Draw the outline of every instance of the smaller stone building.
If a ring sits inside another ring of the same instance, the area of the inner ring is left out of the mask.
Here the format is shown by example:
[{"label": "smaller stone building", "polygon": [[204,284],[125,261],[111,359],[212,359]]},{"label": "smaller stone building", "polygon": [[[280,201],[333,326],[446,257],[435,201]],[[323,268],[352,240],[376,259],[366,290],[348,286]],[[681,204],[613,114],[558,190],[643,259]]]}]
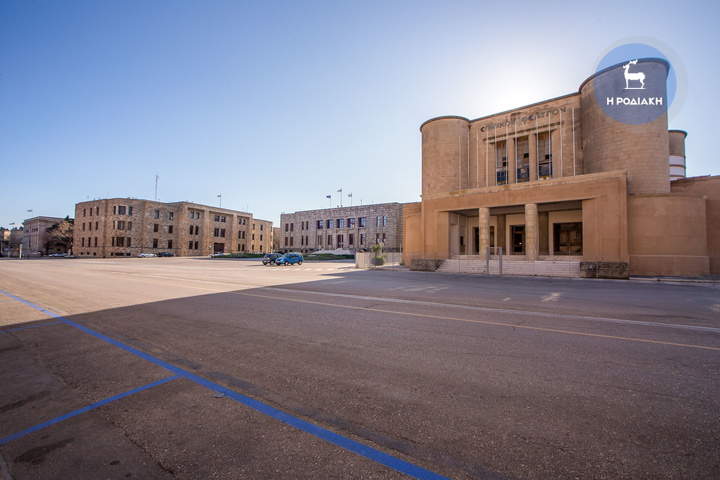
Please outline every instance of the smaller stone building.
[{"label": "smaller stone building", "polygon": [[374,243],[382,243],[384,250],[392,252],[401,251],[403,240],[403,205],[399,203],[386,203],[382,204],[333,208],[296,212],[281,215],[278,250],[288,252],[310,253],[321,250],[341,250],[353,252],[369,249]]},{"label": "smaller stone building", "polygon": [[65,220],[62,218],[41,216],[37,216],[23,221],[23,234],[22,247],[24,253],[38,253],[47,254],[57,252],[67,253],[64,246],[47,245],[47,237],[46,232],[49,228],[58,223]]},{"label": "smaller stone building", "polygon": [[177,256],[205,256],[216,252],[231,253],[254,252],[260,253],[269,251],[272,244],[272,222],[254,219],[251,213],[243,212],[186,202],[164,203],[132,198],[113,198],[78,203],[75,208],[74,249],[77,256],[82,258],[98,257],[136,256],[142,253],[170,252]]}]

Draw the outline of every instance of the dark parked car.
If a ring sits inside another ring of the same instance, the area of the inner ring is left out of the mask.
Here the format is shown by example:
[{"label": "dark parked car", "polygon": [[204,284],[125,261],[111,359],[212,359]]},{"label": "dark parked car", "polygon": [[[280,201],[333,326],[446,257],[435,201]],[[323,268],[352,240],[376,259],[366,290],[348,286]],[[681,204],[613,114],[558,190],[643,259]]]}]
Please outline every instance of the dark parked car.
[{"label": "dark parked car", "polygon": [[157,257],[174,257],[174,254],[170,252],[159,252],[157,255]]},{"label": "dark parked car", "polygon": [[296,264],[301,265],[303,262],[303,258],[302,254],[298,253],[290,252],[292,253],[286,253],[275,260],[276,265],[289,265]]},{"label": "dark parked car", "polygon": [[262,259],[262,263],[265,265],[271,264],[275,264],[277,259],[278,258],[283,254],[277,253],[268,253],[264,255]]}]

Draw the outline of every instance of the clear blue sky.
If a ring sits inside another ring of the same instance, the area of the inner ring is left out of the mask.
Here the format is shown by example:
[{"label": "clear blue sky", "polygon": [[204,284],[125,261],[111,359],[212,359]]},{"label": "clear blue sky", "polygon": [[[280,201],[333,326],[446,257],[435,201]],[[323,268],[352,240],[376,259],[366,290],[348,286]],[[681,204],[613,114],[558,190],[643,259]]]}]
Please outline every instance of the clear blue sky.
[{"label": "clear blue sky", "polygon": [[688,78],[687,101],[668,127],[688,131],[687,148],[688,176],[720,174],[717,156],[717,92],[720,6],[715,2],[662,0],[583,2],[572,1],[492,2],[470,1],[263,1],[30,1],[0,0],[0,227],[35,216],[74,216],[74,203],[94,198],[131,197],[154,199],[157,173],[159,200],[167,202],[187,200],[204,204],[221,206],[251,212],[258,218],[279,222],[279,213],[318,208],[341,203],[337,190],[343,188],[343,204],[374,203],[419,201],[421,188],[421,123],[439,115],[456,115],[475,118],[577,91],[608,47],[626,37],[652,37],[671,47],[683,62]]}]

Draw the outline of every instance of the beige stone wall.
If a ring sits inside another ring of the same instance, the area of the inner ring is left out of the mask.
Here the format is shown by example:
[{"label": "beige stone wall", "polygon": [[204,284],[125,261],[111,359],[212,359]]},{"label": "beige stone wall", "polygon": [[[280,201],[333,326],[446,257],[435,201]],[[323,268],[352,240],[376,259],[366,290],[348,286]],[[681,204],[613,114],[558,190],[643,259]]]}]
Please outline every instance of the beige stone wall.
[{"label": "beige stone wall", "polygon": [[667,194],[665,195],[630,195],[628,201],[628,247],[630,255],[630,275],[707,275],[709,271],[706,224],[706,200],[701,196],[682,194]]},{"label": "beige stone wall", "polygon": [[696,177],[673,181],[671,185],[673,193],[702,196],[705,200],[705,206],[706,218],[705,222],[708,254],[716,257],[720,257],[720,176],[710,176],[706,177]]},{"label": "beige stone wall", "polygon": [[[385,249],[391,251],[398,250],[402,247],[403,237],[403,206],[398,203],[382,204],[333,208],[281,214],[279,241],[279,250],[306,253],[322,250],[332,250],[342,248],[351,252],[370,248],[375,242],[377,237],[381,239],[385,236]],[[367,222],[365,227],[360,227],[360,218],[365,218]],[[342,235],[344,245],[338,246],[338,235]],[[327,228],[327,220],[332,220],[332,228]],[[355,225],[349,226],[349,219],[354,219]],[[342,227],[338,228],[337,220],[342,220]],[[322,228],[318,229],[318,221],[322,221]],[[327,236],[331,235],[331,243],[329,246]],[[354,237],[350,245],[350,235]],[[364,234],[364,244],[360,239]],[[378,218],[381,219],[378,227]]]},{"label": "beige stone wall", "polygon": [[594,88],[595,78],[590,78],[581,86],[580,93],[581,97],[584,163],[584,173],[596,173],[617,170],[628,170],[628,193],[633,194],[661,194],[670,192],[670,181],[668,164],[670,140],[667,128],[667,113],[654,121],[643,125],[628,125],[611,119],[602,109],[596,100]]}]

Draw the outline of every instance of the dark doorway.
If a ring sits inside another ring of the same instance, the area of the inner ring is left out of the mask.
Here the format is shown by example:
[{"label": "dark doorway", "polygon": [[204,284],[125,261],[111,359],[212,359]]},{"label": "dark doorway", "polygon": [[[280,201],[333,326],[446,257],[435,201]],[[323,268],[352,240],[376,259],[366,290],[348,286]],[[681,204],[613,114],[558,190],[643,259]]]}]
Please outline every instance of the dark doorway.
[{"label": "dark doorway", "polygon": [[224,243],[214,243],[214,253],[224,253]]},{"label": "dark doorway", "polygon": [[559,223],[553,224],[554,246],[553,251],[554,255],[582,255],[582,225],[581,221],[576,223]]},{"label": "dark doorway", "polygon": [[520,255],[525,253],[525,225],[512,225],[511,228],[511,253]]}]

